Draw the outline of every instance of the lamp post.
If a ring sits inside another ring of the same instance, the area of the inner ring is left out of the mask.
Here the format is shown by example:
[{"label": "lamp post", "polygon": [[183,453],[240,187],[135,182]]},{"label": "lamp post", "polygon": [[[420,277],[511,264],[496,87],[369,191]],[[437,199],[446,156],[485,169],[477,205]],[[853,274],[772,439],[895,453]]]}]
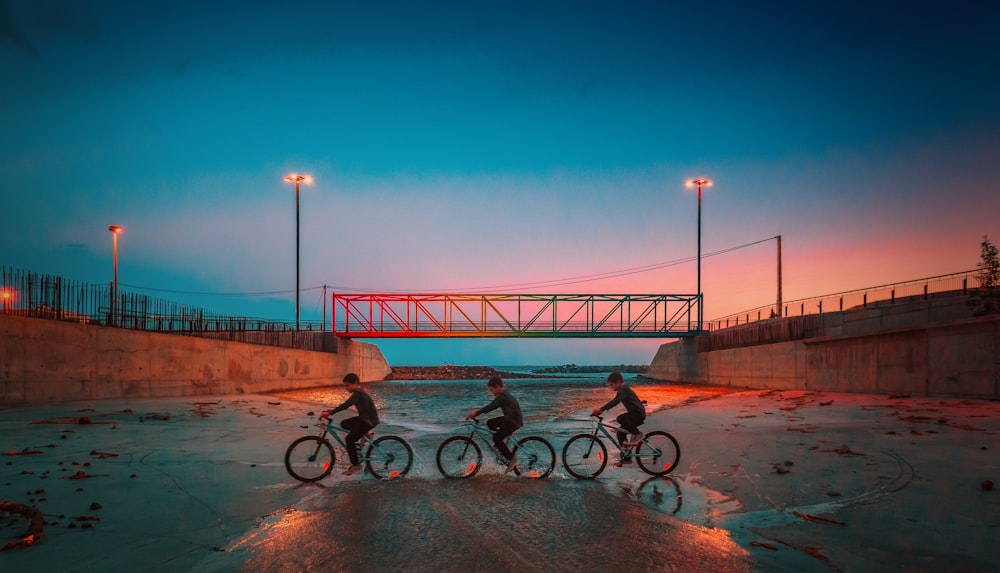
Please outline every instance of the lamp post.
[{"label": "lamp post", "polygon": [[703,300],[701,286],[701,204],[702,186],[709,187],[712,185],[712,181],[706,178],[700,178],[692,180],[688,180],[687,187],[697,186],[697,253],[697,293],[699,298],[698,317],[698,327],[699,333],[702,329],[703,319]]},{"label": "lamp post", "polygon": [[295,186],[296,200],[296,330],[300,330],[300,267],[299,263],[300,259],[300,228],[299,224],[300,216],[300,182],[304,181],[308,184],[312,180],[307,176],[293,174],[283,178],[289,182],[294,182]]},{"label": "lamp post", "polygon": [[117,304],[118,274],[118,236],[123,230],[122,226],[114,225],[109,225],[108,230],[112,233],[113,239],[113,254],[114,268],[113,283],[111,297],[111,317],[113,325],[117,325],[117,314],[116,310]]}]

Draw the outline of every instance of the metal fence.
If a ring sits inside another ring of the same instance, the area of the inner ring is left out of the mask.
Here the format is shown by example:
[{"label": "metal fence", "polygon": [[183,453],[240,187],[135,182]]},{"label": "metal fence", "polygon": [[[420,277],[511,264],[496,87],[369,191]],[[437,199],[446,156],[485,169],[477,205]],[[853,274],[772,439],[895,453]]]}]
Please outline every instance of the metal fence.
[{"label": "metal fence", "polygon": [[225,315],[190,306],[131,292],[115,291],[114,285],[100,285],[65,279],[61,277],[34,273],[20,269],[0,267],[0,312],[30,317],[43,318],[148,331],[180,334],[324,351],[330,351],[331,342],[320,336],[309,336],[323,332],[323,325],[319,322],[300,322],[302,330],[296,330],[295,323],[240,316]]},{"label": "metal fence", "polygon": [[[963,272],[936,276],[885,285],[871,287],[816,297],[787,301],[783,304],[781,316],[802,316],[847,310],[853,308],[882,304],[893,304],[898,299],[921,297],[925,299],[936,296],[967,295],[969,291],[980,286],[978,276],[980,270],[971,270]],[[712,331],[777,317],[776,305],[771,304],[704,322],[704,329]]]}]

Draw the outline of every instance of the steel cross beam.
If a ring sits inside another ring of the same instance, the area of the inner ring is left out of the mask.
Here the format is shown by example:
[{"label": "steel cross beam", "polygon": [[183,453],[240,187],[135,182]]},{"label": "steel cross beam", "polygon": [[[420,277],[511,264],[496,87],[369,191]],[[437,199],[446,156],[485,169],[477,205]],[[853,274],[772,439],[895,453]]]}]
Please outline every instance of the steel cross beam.
[{"label": "steel cross beam", "polygon": [[693,336],[698,333],[698,304],[700,299],[697,294],[342,294],[333,293],[332,298],[332,330],[338,336],[352,338],[544,337],[553,338],[676,338]]}]

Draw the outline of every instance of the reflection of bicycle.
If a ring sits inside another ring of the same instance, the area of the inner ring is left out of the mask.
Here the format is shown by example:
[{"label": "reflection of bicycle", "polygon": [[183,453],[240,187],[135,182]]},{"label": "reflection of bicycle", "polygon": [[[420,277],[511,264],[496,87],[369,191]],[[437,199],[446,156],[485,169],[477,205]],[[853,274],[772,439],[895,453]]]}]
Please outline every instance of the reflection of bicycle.
[{"label": "reflection of bicycle", "polygon": [[679,484],[672,476],[652,476],[640,484],[635,493],[636,499],[643,503],[652,505],[668,513],[675,515],[682,509],[683,497]]},{"label": "reflection of bicycle", "polygon": [[[304,436],[297,439],[288,447],[284,458],[286,468],[292,477],[300,481],[309,483],[318,481],[330,474],[335,464],[336,456],[334,448],[327,436],[331,436],[341,448],[346,449],[346,444],[340,434],[347,435],[349,431],[335,425],[330,418],[324,416],[318,424],[324,430],[318,435]],[[369,432],[358,441],[359,460],[370,474],[377,478],[393,478],[405,476],[412,466],[413,454],[411,446],[403,439],[389,434],[373,440],[374,432]]]},{"label": "reflection of bicycle", "polygon": [[651,475],[658,476],[667,474],[675,468],[679,462],[680,450],[677,440],[669,433],[657,430],[646,433],[638,443],[624,447],[620,446],[609,430],[626,431],[615,424],[604,421],[601,415],[592,415],[596,419],[593,432],[589,434],[579,434],[570,438],[564,446],[562,454],[563,462],[567,471],[576,478],[589,479],[596,477],[604,470],[607,464],[607,448],[599,437],[600,431],[618,450],[624,463],[634,458],[642,470]]},{"label": "reflection of bicycle", "polygon": [[[482,465],[482,450],[473,438],[478,435],[481,441],[486,443],[490,451],[494,453],[498,464],[506,465],[507,461],[496,449],[493,443],[493,431],[473,417],[469,423],[469,435],[459,435],[450,437],[443,442],[438,449],[436,458],[438,468],[444,476],[452,478],[468,478],[476,474]],[[554,469],[556,458],[554,449],[548,441],[538,436],[528,436],[518,441],[512,452],[518,463],[513,470],[515,474],[535,478],[546,478]]]}]

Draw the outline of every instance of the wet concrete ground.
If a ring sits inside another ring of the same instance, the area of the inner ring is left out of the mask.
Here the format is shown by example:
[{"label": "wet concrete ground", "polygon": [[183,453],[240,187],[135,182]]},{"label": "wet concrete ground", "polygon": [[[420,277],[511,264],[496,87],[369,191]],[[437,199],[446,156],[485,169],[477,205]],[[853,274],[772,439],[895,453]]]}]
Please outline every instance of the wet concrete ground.
[{"label": "wet concrete ground", "polygon": [[[1000,402],[817,393],[754,391],[701,398],[651,416],[645,427],[667,429],[679,438],[683,451],[680,466],[669,478],[651,478],[633,467],[609,468],[595,481],[577,481],[560,469],[546,481],[515,478],[492,465],[470,480],[447,480],[438,476],[432,457],[444,434],[413,435],[417,458],[413,473],[400,481],[377,481],[366,475],[333,475],[316,485],[298,484],[287,475],[280,458],[293,438],[311,432],[306,414],[313,406],[281,396],[234,396],[205,400],[153,400],[0,410],[0,499],[39,509],[45,517],[45,530],[34,545],[0,552],[2,570],[109,571],[356,571],[1000,571],[1000,496],[984,484],[1000,479]],[[28,525],[20,515],[0,514],[0,541],[15,543]],[[548,435],[558,451],[568,435],[562,431]]]}]

